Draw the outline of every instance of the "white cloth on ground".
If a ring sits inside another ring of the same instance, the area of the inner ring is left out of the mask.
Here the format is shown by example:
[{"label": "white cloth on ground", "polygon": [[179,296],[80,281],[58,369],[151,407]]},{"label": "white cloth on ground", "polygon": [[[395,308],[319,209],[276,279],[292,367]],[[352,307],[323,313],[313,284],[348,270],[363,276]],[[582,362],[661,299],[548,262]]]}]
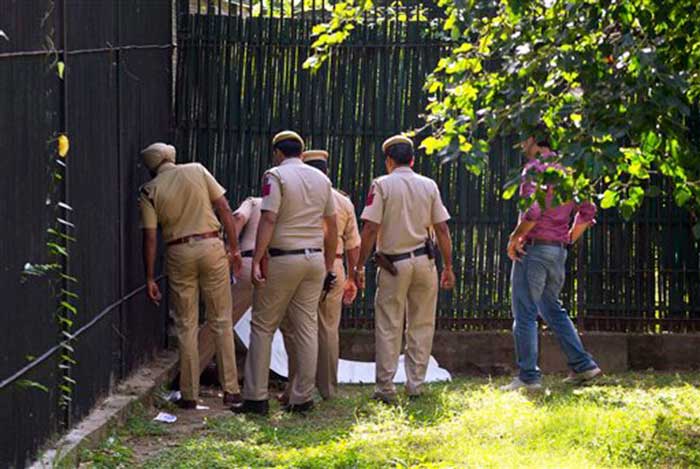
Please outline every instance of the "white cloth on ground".
[{"label": "white cloth on ground", "polygon": [[[369,384],[375,382],[375,362],[364,362],[340,359],[338,366],[338,382],[350,384]],[[270,370],[283,377],[288,377],[288,360],[281,332],[277,330],[273,336]],[[432,382],[451,381],[451,374],[446,370],[440,367],[436,360],[431,356],[429,360],[425,382]],[[249,347],[250,333],[251,310],[249,308],[234,327],[236,333],[246,347]],[[394,378],[394,383],[405,383],[406,379],[404,364],[404,355],[400,355],[396,374]]]}]

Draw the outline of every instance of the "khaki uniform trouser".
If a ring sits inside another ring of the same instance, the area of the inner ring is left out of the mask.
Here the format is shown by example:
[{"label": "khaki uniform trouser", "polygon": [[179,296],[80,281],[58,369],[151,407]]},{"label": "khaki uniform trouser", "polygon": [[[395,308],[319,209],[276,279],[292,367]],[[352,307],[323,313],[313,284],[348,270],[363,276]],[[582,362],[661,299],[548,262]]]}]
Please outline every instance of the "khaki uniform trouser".
[{"label": "khaki uniform trouser", "polygon": [[[324,399],[330,399],[336,395],[338,381],[337,374],[339,355],[339,327],[342,310],[342,301],[346,276],[342,259],[335,259],[334,268],[337,277],[335,286],[327,294],[325,301],[319,301],[318,308],[318,357],[316,375],[316,386]],[[289,383],[291,383],[296,371],[295,362],[296,362],[293,336],[292,331],[293,326],[287,318],[282,324],[281,328],[284,338],[285,348],[287,352],[289,365]],[[289,385],[284,393],[288,396],[290,389]]]},{"label": "khaki uniform trouser", "polygon": [[[235,326],[240,319],[252,304],[253,288],[251,280],[251,271],[252,259],[248,257],[243,258],[243,264],[240,278],[236,278],[236,283],[231,286],[232,305],[231,314],[232,325]],[[200,375],[215,356],[215,334],[208,320],[200,329],[198,338],[199,348],[199,365]],[[235,363],[235,354],[234,356],[234,379],[238,381],[237,370]]]},{"label": "khaki uniform trouser", "polygon": [[267,279],[265,285],[254,288],[250,343],[246,359],[245,372],[244,399],[257,401],[268,399],[268,383],[270,362],[272,336],[286,317],[292,325],[292,330],[295,353],[295,367],[298,371],[291,382],[290,403],[301,404],[312,399],[318,351],[317,310],[325,275],[324,259],[322,252],[306,255],[294,255],[271,257],[269,261]]},{"label": "khaki uniform trouser", "polygon": [[199,311],[199,293],[201,289],[206,305],[206,317],[215,337],[217,364],[221,384],[225,392],[238,392],[235,367],[233,334],[230,314],[232,303],[229,282],[229,265],[222,240],[214,238],[177,245],[168,248],[166,254],[166,265],[169,281],[169,293],[174,312],[174,318],[178,337],[180,357],[180,387],[183,399],[195,400],[199,393],[199,356],[197,343]]},{"label": "khaki uniform trouser", "polygon": [[406,388],[409,395],[418,395],[424,381],[431,352],[435,325],[438,286],[437,271],[434,261],[424,255],[396,262],[397,275],[393,276],[381,269],[377,274],[377,288],[375,301],[376,391],[382,394],[391,395],[397,393],[393,381],[397,369],[405,323],[406,344],[405,365],[407,379]]}]

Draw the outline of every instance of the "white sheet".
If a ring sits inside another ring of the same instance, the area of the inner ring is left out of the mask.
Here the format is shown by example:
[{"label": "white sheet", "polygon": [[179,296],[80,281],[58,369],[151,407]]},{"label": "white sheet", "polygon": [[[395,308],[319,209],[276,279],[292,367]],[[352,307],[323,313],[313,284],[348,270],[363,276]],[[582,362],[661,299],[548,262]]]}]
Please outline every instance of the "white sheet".
[{"label": "white sheet", "polygon": [[[375,382],[375,363],[355,361],[340,359],[338,369],[338,383],[370,384]],[[277,330],[273,337],[270,369],[282,377],[288,377],[288,367],[287,356],[281,332]],[[430,356],[425,382],[451,381],[451,375],[447,370],[440,368],[436,360]],[[245,346],[249,348],[250,334],[251,309],[249,309],[235,326],[235,331]],[[406,379],[404,364],[404,355],[400,355],[396,375],[394,379],[394,383],[405,383]]]}]

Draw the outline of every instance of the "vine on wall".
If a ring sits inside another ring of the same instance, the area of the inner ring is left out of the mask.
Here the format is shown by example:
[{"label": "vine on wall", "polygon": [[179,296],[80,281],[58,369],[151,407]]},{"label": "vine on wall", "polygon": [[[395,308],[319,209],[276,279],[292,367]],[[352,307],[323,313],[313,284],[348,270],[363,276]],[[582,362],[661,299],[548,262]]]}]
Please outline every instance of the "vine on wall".
[{"label": "vine on wall", "polygon": [[[79,280],[70,274],[69,265],[72,244],[77,241],[74,235],[75,225],[71,222],[73,209],[67,202],[67,164],[71,141],[64,129],[53,134],[47,143],[50,149],[47,163],[48,181],[46,204],[51,209],[52,217],[45,237],[46,263],[27,262],[22,272],[23,281],[33,278],[48,278],[49,294],[54,306],[53,317],[60,331],[59,354],[58,364],[61,380],[58,385],[59,393],[59,405],[66,410],[72,401],[72,394],[76,382],[71,376],[71,369],[77,363],[74,357],[74,338],[72,334],[75,318],[78,313],[77,304],[79,297],[75,291]],[[52,29],[46,37],[47,56],[52,59],[48,69],[55,71],[57,78],[63,82],[63,93],[65,93],[65,81],[66,63],[60,59],[55,47],[53,36],[55,31]],[[46,386],[37,382],[25,379],[17,382],[19,386],[35,388],[48,391]],[[60,126],[64,127],[66,109],[64,103],[61,110],[64,117]],[[47,19],[53,11],[53,2],[42,24],[47,23]],[[0,30],[0,37],[8,38]]]}]

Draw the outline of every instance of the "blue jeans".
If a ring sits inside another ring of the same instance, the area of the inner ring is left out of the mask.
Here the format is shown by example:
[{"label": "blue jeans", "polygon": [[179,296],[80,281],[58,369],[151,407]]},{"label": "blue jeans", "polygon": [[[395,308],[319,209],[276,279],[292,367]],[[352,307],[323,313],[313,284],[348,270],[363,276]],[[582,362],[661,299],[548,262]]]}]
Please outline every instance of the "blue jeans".
[{"label": "blue jeans", "polygon": [[557,338],[562,349],[567,356],[568,366],[575,372],[582,372],[597,367],[591,356],[586,352],[575,327],[559,300],[559,295],[564,284],[567,252],[563,247],[544,245],[527,246],[527,254],[518,262],[514,262],[511,275],[513,327],[517,363],[519,367],[519,377],[525,384],[541,382],[541,372],[538,366],[538,339],[537,320],[538,312],[547,323]]}]

